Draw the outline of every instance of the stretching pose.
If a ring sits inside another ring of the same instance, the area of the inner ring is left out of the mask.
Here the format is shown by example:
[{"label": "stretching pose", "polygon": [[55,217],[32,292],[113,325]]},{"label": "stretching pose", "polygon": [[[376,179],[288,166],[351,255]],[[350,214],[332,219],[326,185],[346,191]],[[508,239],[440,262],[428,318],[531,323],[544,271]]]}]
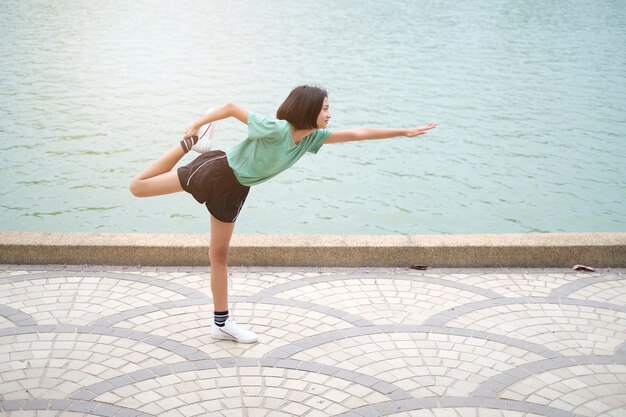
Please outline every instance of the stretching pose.
[{"label": "stretching pose", "polygon": [[[244,343],[256,343],[257,334],[237,324],[228,314],[228,273],[227,264],[229,245],[236,221],[246,198],[250,187],[270,179],[291,166],[307,152],[317,153],[323,144],[397,137],[413,137],[422,135],[437,126],[434,122],[421,127],[387,129],[365,128],[331,131],[326,129],[331,118],[327,92],[321,88],[309,86],[295,87],[277,110],[276,119],[248,111],[237,104],[231,103],[211,110],[187,129],[182,140],[133,178],[130,185],[131,193],[138,197],[145,197],[187,191],[200,203],[204,203],[211,215],[211,236],[209,250],[209,257],[211,268],[211,287],[214,303],[214,322],[211,329],[211,337],[218,339],[226,339]],[[203,152],[192,162],[173,171],[175,164],[191,149],[198,150],[207,149],[203,142],[210,135],[204,135],[199,141],[198,131],[215,121],[232,117],[248,125],[248,137],[242,142],[224,152],[220,150]]]}]

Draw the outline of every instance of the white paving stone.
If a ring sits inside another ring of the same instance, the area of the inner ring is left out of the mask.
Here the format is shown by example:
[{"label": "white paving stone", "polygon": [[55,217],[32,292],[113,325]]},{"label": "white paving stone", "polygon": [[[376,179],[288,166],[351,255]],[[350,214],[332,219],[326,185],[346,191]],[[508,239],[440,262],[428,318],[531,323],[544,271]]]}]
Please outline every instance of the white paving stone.
[{"label": "white paving stone", "polygon": [[[383,350],[367,336],[363,336],[340,340],[343,347],[339,347],[336,341],[298,353],[293,358],[339,367],[373,376],[397,385],[418,397],[427,397],[444,390],[446,395],[459,396],[469,395],[481,383],[499,373],[520,365],[542,359],[539,355],[491,341],[487,341],[485,347],[476,347],[473,353],[464,353],[463,359],[455,347],[465,343],[466,337],[437,334],[394,334],[385,335],[395,346],[389,350]],[[432,384],[414,386],[413,379],[417,376],[438,376],[448,377],[438,379]],[[362,353],[367,346],[376,347],[369,353]],[[410,340],[402,340],[408,336]]]},{"label": "white paving stone", "polygon": [[[560,304],[534,304],[526,304],[526,310],[520,313],[511,310],[506,306],[490,307],[468,313],[448,322],[448,326],[481,330],[505,336],[537,343],[565,355],[579,355],[583,354],[604,355],[612,354],[617,346],[626,340],[626,313],[618,312],[613,310],[583,306]],[[589,330],[599,333],[593,338],[589,338]],[[602,338],[601,328],[608,336]]]},{"label": "white paving stone", "polygon": [[[89,360],[85,360],[80,350],[72,350],[83,335],[73,333],[75,342],[55,341],[22,342],[22,335],[15,336],[15,351],[8,353],[0,354],[0,391],[7,400],[30,398],[62,399],[72,392],[85,386],[128,373],[155,366],[164,365],[164,361],[151,355],[136,352],[131,348],[143,342],[132,341],[130,347],[121,347],[129,341],[109,336],[101,336],[99,342],[81,344],[82,352],[90,352]],[[177,362],[185,359],[166,350],[166,358],[171,358]],[[37,359],[34,353],[38,351],[45,352],[45,358]],[[11,357],[17,353],[25,353],[18,360]],[[164,350],[151,345],[151,352]],[[0,344],[11,343],[0,336]],[[28,387],[41,389],[29,390],[29,395],[25,391]],[[101,346],[103,352],[97,352]],[[118,359],[113,363],[111,359]]]},{"label": "white paving stone", "polygon": [[610,303],[618,305],[626,305],[626,286],[623,279],[619,281],[615,281],[601,282],[586,286],[569,295],[569,298],[584,300],[589,300]]},{"label": "white paving stone", "polygon": [[13,283],[0,284],[0,294],[11,294],[7,299],[0,298],[0,304],[8,305],[32,316],[40,325],[47,324],[63,324],[86,325],[102,317],[131,309],[161,302],[185,299],[183,295],[158,287],[139,282],[121,279],[84,277],[73,283],[67,278],[38,279],[19,283],[21,288],[12,289]]},{"label": "white paving stone", "polygon": [[[557,407],[575,413],[583,415],[601,415],[621,409],[626,409],[626,365],[579,365],[557,370],[544,372],[533,375],[508,387],[500,393],[501,398],[508,398],[528,401]],[[598,383],[597,376],[610,375],[610,383]],[[565,369],[570,373],[564,373]],[[618,382],[613,382],[616,378]]]},{"label": "white paving stone", "polygon": [[[231,316],[259,333],[259,343],[248,346],[210,339],[208,332],[213,318],[209,268],[89,267],[54,267],[49,274],[45,267],[1,266],[0,271],[0,303],[11,307],[0,321],[0,394],[4,400],[61,399],[102,389],[101,381],[110,380],[112,384],[90,404],[111,404],[154,415],[169,417],[204,415],[229,416],[330,416],[381,403],[394,407],[390,397],[371,388],[376,386],[414,397],[468,397],[485,382],[504,376],[515,368],[537,363],[553,366],[552,362],[519,346],[529,342],[571,357],[576,361],[614,359],[616,363],[605,365],[578,365],[537,372],[502,389],[497,395],[505,407],[507,399],[541,404],[588,416],[622,417],[625,409],[626,366],[613,356],[626,340],[626,313],[619,311],[626,303],[626,282],[617,271],[578,274],[570,270],[521,270],[417,271],[394,268],[368,269],[308,268],[230,268]],[[436,407],[431,409],[398,412],[392,416],[536,417],[540,415],[495,408]],[[439,327],[417,331],[399,330],[398,325],[419,325],[443,312],[453,318],[442,326],[479,331],[470,337],[448,334]],[[219,359],[216,369],[173,371],[170,366],[187,365],[185,358],[175,353],[179,348],[198,359]],[[92,416],[68,411],[26,409],[7,413],[12,416]],[[110,327],[131,333],[129,338],[98,335],[105,327],[88,327],[110,316],[116,320]],[[237,361],[258,360],[295,351],[279,366],[237,365]],[[28,333],[13,335],[26,323],[38,325],[66,324],[86,327],[61,331],[31,327]],[[167,350],[139,340],[152,336],[165,337]],[[568,304],[562,294],[575,301],[607,303],[605,308]],[[179,304],[148,313],[140,308],[171,302]],[[320,366],[331,375],[290,368]],[[512,301],[507,304],[490,306],[489,296]],[[510,343],[495,342],[490,334],[509,338]],[[524,302],[528,296],[544,298],[542,302]],[[474,308],[454,318],[469,303]],[[130,375],[143,381],[114,379]],[[191,298],[172,290],[175,286],[188,293]],[[110,416],[123,415],[111,409]]]},{"label": "white paving stone", "polygon": [[387,278],[383,279],[365,278],[363,279],[348,279],[340,281],[341,286],[330,286],[326,288],[317,288],[312,285],[305,286],[279,293],[276,297],[315,303],[342,310],[352,314],[360,316],[376,324],[419,324],[434,314],[467,303],[484,300],[483,296],[467,291],[438,284],[403,279],[393,280]]}]

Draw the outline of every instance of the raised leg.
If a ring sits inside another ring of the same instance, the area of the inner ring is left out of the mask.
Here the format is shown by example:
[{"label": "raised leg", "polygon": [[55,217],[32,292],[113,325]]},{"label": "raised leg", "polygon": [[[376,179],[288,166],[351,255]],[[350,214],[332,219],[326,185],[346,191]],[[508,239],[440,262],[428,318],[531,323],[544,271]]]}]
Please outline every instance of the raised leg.
[{"label": "raised leg", "polygon": [[130,187],[132,194],[138,197],[142,197],[155,196],[183,191],[178,178],[177,172],[172,170],[175,165],[185,154],[180,144],[177,144],[138,174],[131,180]]},{"label": "raised leg", "polygon": [[211,289],[213,296],[215,311],[228,311],[228,269],[227,264],[230,241],[234,230],[235,223],[222,222],[211,215],[211,235],[209,251],[209,255],[211,266]]}]

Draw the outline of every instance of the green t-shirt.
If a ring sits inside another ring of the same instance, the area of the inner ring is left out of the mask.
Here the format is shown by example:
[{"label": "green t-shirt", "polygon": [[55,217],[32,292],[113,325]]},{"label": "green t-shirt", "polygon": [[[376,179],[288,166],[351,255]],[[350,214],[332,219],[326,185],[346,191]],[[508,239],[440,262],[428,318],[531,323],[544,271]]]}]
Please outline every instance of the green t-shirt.
[{"label": "green t-shirt", "polygon": [[237,179],[242,185],[251,186],[264,182],[290,167],[303,156],[305,152],[317,153],[331,132],[325,129],[318,129],[305,137],[297,144],[294,143],[291,133],[291,126],[287,121],[270,118],[253,112],[248,112],[248,138],[226,151],[227,158],[229,165],[233,170]]}]

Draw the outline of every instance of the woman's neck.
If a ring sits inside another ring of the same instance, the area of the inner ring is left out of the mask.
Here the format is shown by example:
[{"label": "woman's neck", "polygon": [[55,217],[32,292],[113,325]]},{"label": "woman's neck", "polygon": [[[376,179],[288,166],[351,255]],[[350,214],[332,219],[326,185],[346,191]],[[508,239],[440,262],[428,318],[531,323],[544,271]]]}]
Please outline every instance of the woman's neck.
[{"label": "woman's neck", "polygon": [[296,130],[292,125],[291,130],[292,138],[296,144],[300,142],[303,138],[312,133],[315,129],[300,130]]}]

